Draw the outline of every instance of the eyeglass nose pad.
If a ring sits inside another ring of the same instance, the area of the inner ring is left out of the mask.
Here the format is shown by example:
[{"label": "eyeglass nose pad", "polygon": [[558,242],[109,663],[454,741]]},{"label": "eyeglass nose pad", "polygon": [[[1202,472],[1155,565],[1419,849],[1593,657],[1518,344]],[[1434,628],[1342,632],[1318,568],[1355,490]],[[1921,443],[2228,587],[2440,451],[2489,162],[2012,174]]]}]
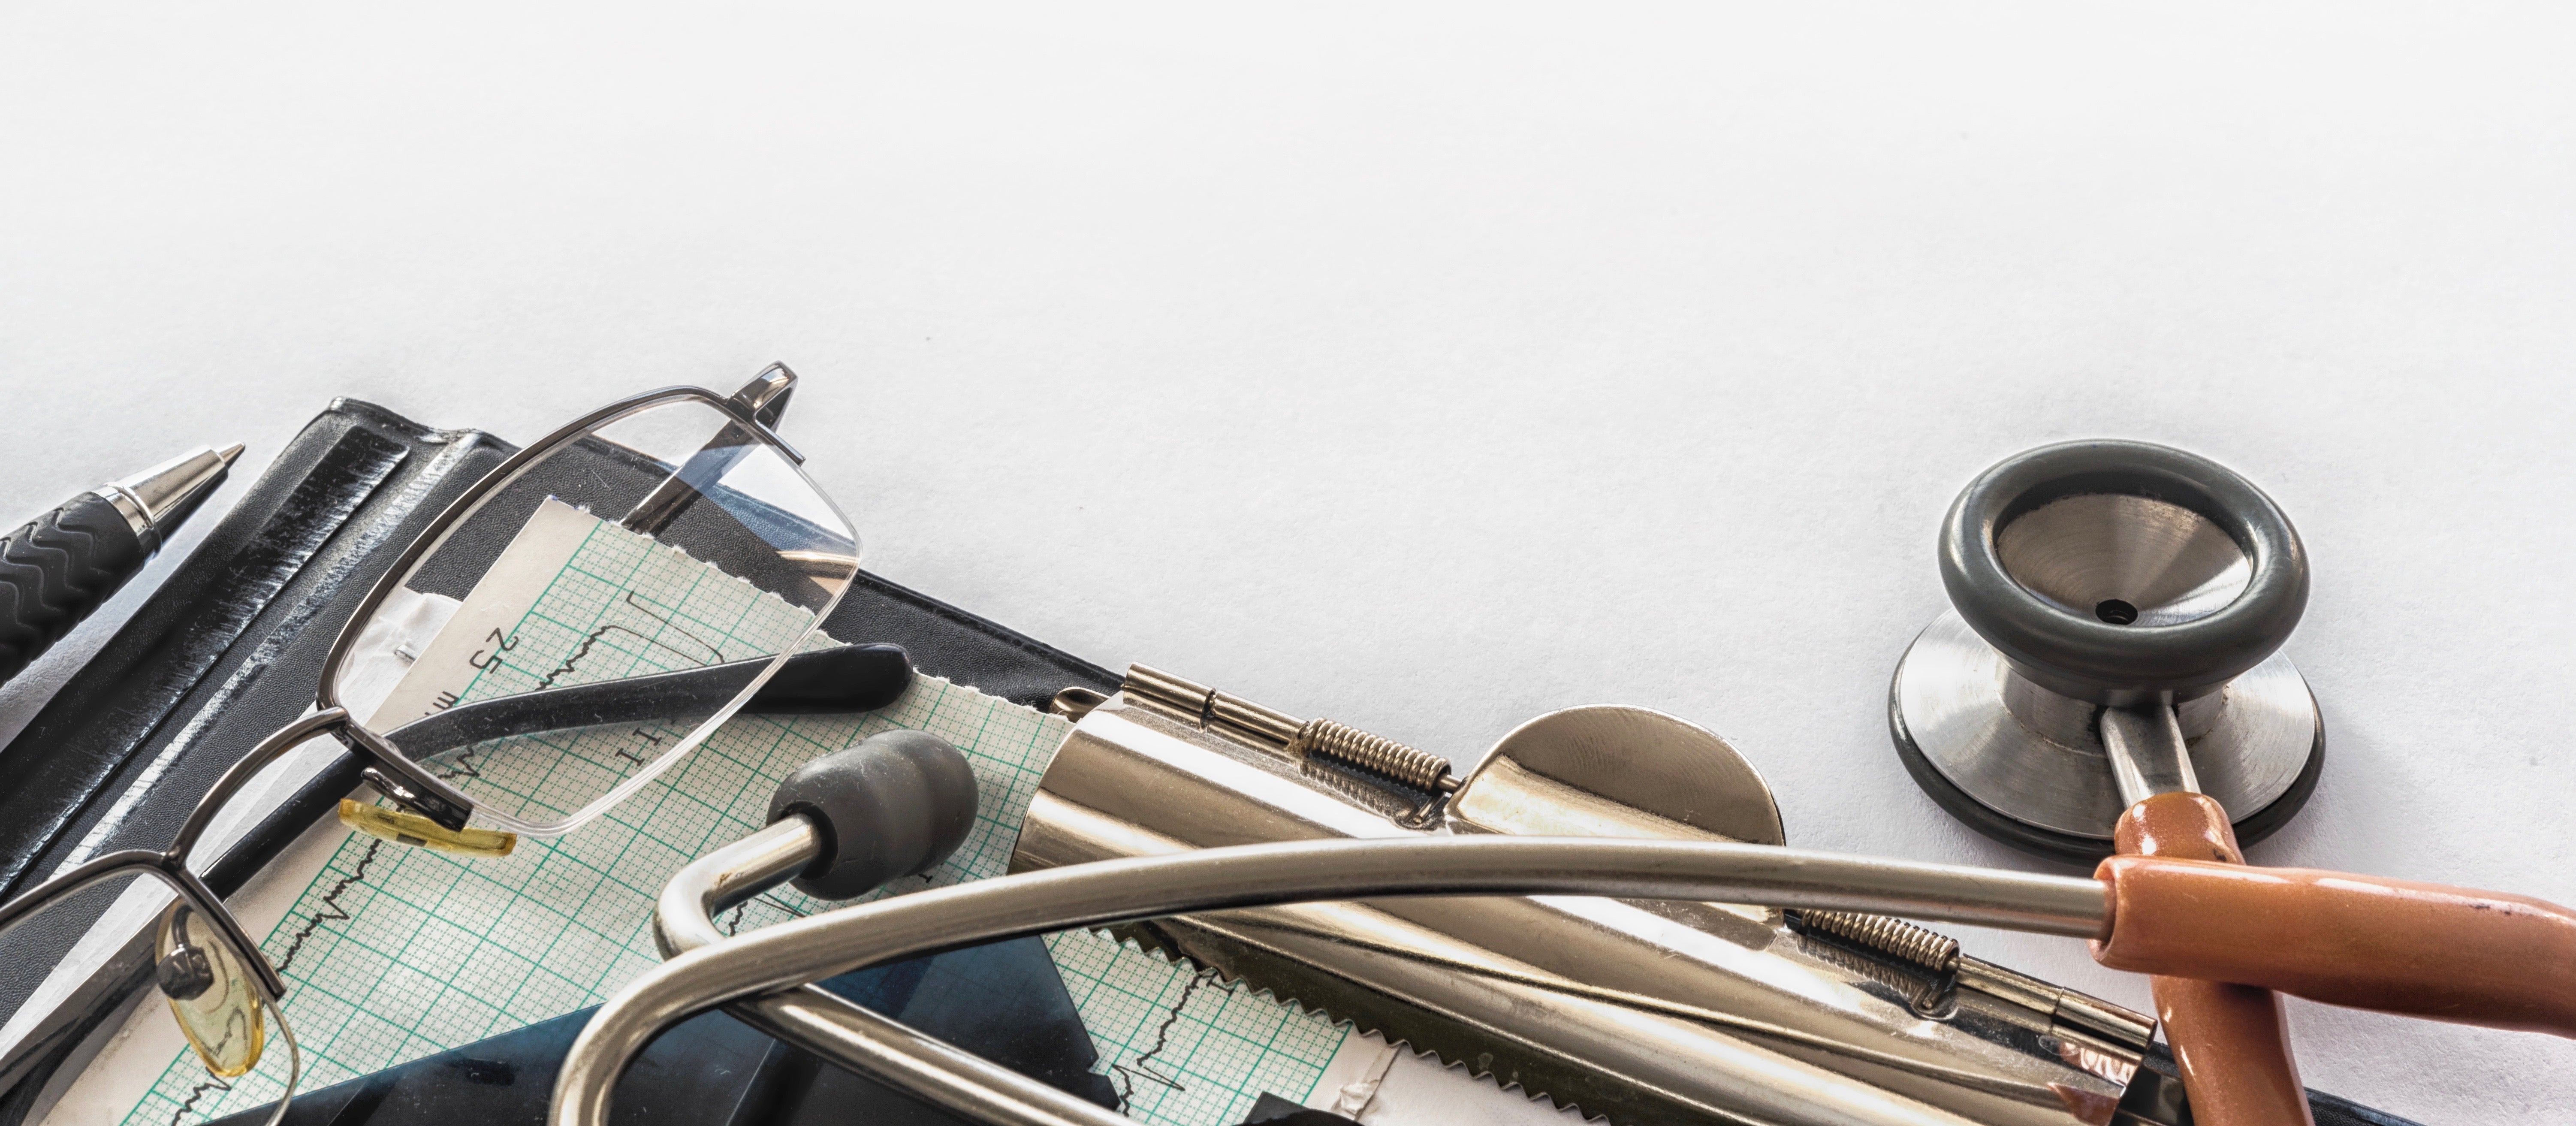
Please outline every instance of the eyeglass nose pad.
[{"label": "eyeglass nose pad", "polygon": [[228,1079],[247,1074],[260,1063],[265,1045],[264,1003],[244,959],[258,954],[233,951],[212,924],[196,915],[185,902],[174,903],[163,913],[156,935],[156,980],[183,1035],[211,1075]]},{"label": "eyeglass nose pad", "polygon": [[2305,549],[2282,509],[2248,480],[2208,458],[2145,442],[2100,440],[2062,443],[2024,452],[1988,468],[1964,489],[1943,520],[1937,562],[1952,607],[1911,645],[1891,684],[1890,731],[1909,772],[1940,805],[1990,837],[2050,858],[2087,864],[2111,852],[2112,826],[2122,808],[2102,752],[2097,722],[2104,706],[2172,705],[2182,723],[2203,790],[2222,802],[2246,844],[2274,831],[2302,806],[2322,765],[2323,729],[2305,682],[2279,651],[2304,613],[2310,581]]},{"label": "eyeglass nose pad", "polygon": [[165,996],[177,1001],[190,1001],[201,997],[214,983],[213,969],[203,949],[182,941],[157,961],[155,967],[156,986]]}]

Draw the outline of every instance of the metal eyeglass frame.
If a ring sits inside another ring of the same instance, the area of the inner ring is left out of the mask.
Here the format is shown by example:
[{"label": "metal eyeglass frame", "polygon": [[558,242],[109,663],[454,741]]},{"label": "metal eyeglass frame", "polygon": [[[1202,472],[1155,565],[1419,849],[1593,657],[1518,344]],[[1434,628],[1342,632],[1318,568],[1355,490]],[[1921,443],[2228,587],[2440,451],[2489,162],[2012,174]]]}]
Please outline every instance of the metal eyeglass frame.
[{"label": "metal eyeglass frame", "polygon": [[[225,772],[198,803],[167,850],[127,849],[96,857],[0,904],[0,932],[72,895],[128,872],[160,878],[189,907],[208,919],[249,965],[266,1004],[278,1009],[287,990],[282,977],[221,899],[188,865],[192,852],[217,813],[263,769],[313,737],[328,734],[373,761],[362,773],[370,784],[396,801],[451,830],[462,830],[475,809],[473,801],[415,763],[382,736],[363,728],[337,698],[336,681],[366,622],[419,561],[440,545],[485,498],[516,480],[525,469],[583,435],[622,416],[663,404],[694,401],[718,407],[741,429],[801,466],[804,458],[772,429],[793,390],[796,375],[783,364],[772,364],[731,397],[697,387],[669,387],[628,396],[585,415],[510,456],[462,493],[398,556],[348,618],[324,662],[314,712],[270,734]],[[802,637],[779,651],[733,701],[702,723],[709,730],[731,716],[802,643]],[[676,753],[627,781],[639,786],[678,759]],[[813,617],[807,634],[827,618],[841,595],[838,589]],[[619,796],[633,787],[623,784],[609,793]],[[816,495],[830,499],[808,480]]]}]

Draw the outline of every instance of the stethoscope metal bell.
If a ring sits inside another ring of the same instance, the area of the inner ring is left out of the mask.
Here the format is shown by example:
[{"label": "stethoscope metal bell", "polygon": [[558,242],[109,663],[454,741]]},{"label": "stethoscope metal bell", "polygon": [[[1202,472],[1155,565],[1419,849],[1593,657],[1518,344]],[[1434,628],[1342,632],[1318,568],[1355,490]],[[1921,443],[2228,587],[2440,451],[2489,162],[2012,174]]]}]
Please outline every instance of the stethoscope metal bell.
[{"label": "stethoscope metal bell", "polygon": [[2280,648],[2304,612],[2308,564],[2296,532],[2276,504],[2242,477],[2205,458],[2167,447],[2130,441],[2081,441],[2033,449],[1989,468],[1960,495],[1941,528],[1939,567],[1953,606],[1917,637],[1897,667],[1890,695],[1890,733],[1909,772],[1936,802],[1984,834],[2029,853],[2087,864],[2111,853],[2113,826],[2127,805],[2116,788],[2099,729],[2105,708],[2173,707],[2201,791],[2221,803],[2242,843],[2259,841],[2293,817],[2313,790],[2323,761],[2324,730],[2313,695]]}]

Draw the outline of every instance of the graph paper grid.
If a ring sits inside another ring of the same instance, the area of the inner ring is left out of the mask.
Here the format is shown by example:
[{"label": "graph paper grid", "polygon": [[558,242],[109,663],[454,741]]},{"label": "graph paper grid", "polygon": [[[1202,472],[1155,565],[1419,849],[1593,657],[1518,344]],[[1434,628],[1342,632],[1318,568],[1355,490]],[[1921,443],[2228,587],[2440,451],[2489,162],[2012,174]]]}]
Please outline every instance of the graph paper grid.
[{"label": "graph paper grid", "polygon": [[[965,750],[982,791],[977,823],[963,847],[937,870],[878,896],[1003,874],[1039,778],[1068,728],[1067,722],[934,677],[920,676],[894,704],[863,716],[735,717],[669,772],[583,828],[553,841],[524,839],[510,857],[467,860],[351,834],[261,947],[289,981],[285,1009],[303,1045],[307,1091],[595,1005],[659,962],[648,928],[658,890],[685,862],[762,827],[773,785],[799,765],[886,729],[909,728],[938,734]],[[1241,1121],[1261,1092],[1307,1099],[1348,1032],[1237,987],[1223,986],[1097,933],[1055,935],[1048,944],[1130,1116],[1164,1126],[1217,1126]],[[795,636],[799,613],[708,566],[604,523],[584,541],[521,621],[509,677],[477,677],[464,701],[520,690],[572,663],[556,684],[686,665],[672,653],[700,641],[736,660]],[[543,740],[483,759],[478,797],[502,789],[542,810],[632,769],[616,751],[679,733],[646,725]],[[212,1082],[189,1052],[180,1052],[124,1119],[126,1126],[189,1126],[274,1101],[284,1074],[284,1044],[273,1043],[272,1060],[229,1086]],[[748,929],[830,907],[783,888],[721,919],[728,928]],[[614,638],[616,662],[572,660],[587,637],[594,653]],[[510,769],[548,756],[564,766],[549,773]]]},{"label": "graph paper grid", "polygon": [[1209,1126],[1245,1122],[1262,1092],[1310,1101],[1328,1065],[1352,1032],[1257,993],[1240,983],[1223,983],[1091,930],[1050,935],[1048,946],[1104,1061],[1103,1068],[1120,1091],[1130,1118],[1176,1126]]}]

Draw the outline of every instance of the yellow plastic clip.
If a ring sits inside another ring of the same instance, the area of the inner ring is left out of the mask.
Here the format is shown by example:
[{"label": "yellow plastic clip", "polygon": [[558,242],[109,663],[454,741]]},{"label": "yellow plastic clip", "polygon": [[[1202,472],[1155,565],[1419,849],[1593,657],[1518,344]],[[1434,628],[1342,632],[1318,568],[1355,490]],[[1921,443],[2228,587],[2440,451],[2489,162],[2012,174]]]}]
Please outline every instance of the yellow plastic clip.
[{"label": "yellow plastic clip", "polygon": [[410,812],[342,799],[338,807],[338,820],[351,829],[389,842],[465,856],[494,857],[510,855],[518,841],[515,833],[473,828],[453,832],[424,817]]}]

